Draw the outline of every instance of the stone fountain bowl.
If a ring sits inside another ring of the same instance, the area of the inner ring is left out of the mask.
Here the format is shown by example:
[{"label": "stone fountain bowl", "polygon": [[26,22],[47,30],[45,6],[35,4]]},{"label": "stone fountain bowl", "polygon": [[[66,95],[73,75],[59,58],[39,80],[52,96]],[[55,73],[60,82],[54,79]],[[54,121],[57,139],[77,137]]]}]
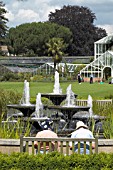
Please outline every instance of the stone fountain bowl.
[{"label": "stone fountain bowl", "polygon": [[81,111],[77,112],[77,113],[73,115],[73,120],[75,120],[75,122],[79,121],[80,120],[87,124],[88,124],[88,123],[92,117],[92,119],[96,120],[95,121],[95,125],[94,130],[96,133],[99,129],[99,134],[104,132],[103,128],[103,124],[102,120],[105,120],[107,118],[104,116],[95,115],[93,114],[91,118],[89,113],[90,112],[84,111]]},{"label": "stone fountain bowl", "polygon": [[106,118],[104,116],[94,115],[94,113],[91,117],[88,111],[81,111],[77,112],[77,113],[73,115],[73,119],[88,119],[93,118],[95,120],[103,120]]},{"label": "stone fountain bowl", "polygon": [[[52,101],[54,105],[59,105],[66,99],[67,95],[68,94],[63,94],[49,93],[44,93],[46,94],[42,93],[41,92],[41,97],[45,97]],[[74,94],[74,95],[76,99],[78,95],[76,94]]]}]

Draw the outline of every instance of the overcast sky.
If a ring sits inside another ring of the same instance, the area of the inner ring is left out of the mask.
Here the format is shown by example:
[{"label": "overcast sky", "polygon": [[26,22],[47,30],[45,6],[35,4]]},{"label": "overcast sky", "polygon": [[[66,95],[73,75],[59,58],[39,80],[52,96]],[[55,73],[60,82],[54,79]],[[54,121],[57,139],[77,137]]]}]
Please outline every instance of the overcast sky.
[{"label": "overcast sky", "polygon": [[5,8],[6,8],[8,12],[6,15],[6,16],[9,20],[8,24],[6,24],[10,27],[15,27],[21,24],[25,23],[36,22],[40,22],[47,21],[48,19],[48,14],[55,11],[55,9],[60,9],[65,5],[77,5],[87,7],[94,13],[97,19],[96,19],[94,24],[99,27],[106,29],[107,33],[109,34],[113,33],[113,0],[22,0],[24,1],[18,0],[3,0],[3,1],[5,4]]}]

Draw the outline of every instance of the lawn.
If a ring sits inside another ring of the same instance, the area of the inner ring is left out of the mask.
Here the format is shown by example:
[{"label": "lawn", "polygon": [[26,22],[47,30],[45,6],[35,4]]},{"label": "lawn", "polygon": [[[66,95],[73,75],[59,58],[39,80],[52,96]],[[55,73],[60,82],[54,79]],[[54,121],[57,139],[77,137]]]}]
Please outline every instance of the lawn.
[{"label": "lawn", "polygon": [[[66,93],[66,90],[70,83],[71,85],[72,83],[72,91],[77,94],[79,99],[87,99],[88,95],[91,95],[93,99],[101,99],[110,98],[110,96],[113,96],[113,84],[104,83],[104,84],[95,83],[91,84],[87,82],[84,82],[80,84],[77,83],[79,82],[61,82],[60,85],[63,92],[64,93]],[[37,97],[35,96],[39,93],[52,93],[53,91],[54,86],[54,82],[30,82],[30,96],[33,97]],[[16,91],[20,93],[23,93],[23,89],[24,83],[22,82],[0,82],[0,89],[12,90]]]}]

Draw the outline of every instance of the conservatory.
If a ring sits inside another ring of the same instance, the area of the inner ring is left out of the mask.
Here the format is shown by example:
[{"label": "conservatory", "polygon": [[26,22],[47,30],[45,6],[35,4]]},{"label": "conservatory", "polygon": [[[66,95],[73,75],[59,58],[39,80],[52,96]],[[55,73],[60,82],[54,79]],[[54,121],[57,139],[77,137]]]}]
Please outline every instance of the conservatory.
[{"label": "conservatory", "polygon": [[[58,64],[56,69],[57,69],[62,73],[64,73],[66,71],[71,74],[72,72],[73,74],[76,69],[80,64],[76,64],[64,63],[60,63]],[[37,74],[45,73],[46,74],[53,74],[54,72],[54,63],[46,63],[37,68]]]},{"label": "conservatory", "polygon": [[[2,71],[3,69],[5,73],[5,69],[15,73],[32,73],[33,75],[42,74],[49,75],[54,74],[54,63],[46,63],[39,66],[40,65],[35,65],[31,64],[29,65],[25,63],[24,64],[20,64],[16,63],[15,65],[14,63],[9,65],[8,64],[6,65],[2,65]],[[82,65],[80,64],[76,64],[64,63],[60,63],[57,65],[57,69],[61,72],[60,73],[64,74],[62,73],[68,72],[70,75],[70,77],[72,73],[74,73],[78,66]]]},{"label": "conservatory", "polygon": [[80,73],[84,79],[84,81],[89,81],[89,77],[92,75],[94,79],[94,81],[102,81],[103,78],[105,78],[105,74],[106,74],[105,70],[107,67],[110,68],[110,75],[108,76],[113,77],[113,35],[109,35],[111,36],[107,36],[96,42],[95,43],[94,48],[95,46],[95,54],[94,61],[89,64],[80,71]]}]

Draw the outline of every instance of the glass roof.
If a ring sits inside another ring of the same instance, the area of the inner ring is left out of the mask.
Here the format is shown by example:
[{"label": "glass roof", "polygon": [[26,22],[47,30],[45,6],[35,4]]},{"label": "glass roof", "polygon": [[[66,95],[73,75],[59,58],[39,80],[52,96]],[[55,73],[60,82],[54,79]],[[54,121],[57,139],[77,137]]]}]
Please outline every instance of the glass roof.
[{"label": "glass roof", "polygon": [[111,51],[107,51],[95,60],[89,64],[80,71],[81,75],[83,73],[92,73],[92,74],[97,72],[97,73],[101,72],[102,73],[104,68],[107,67],[111,67],[113,64],[113,52]]},{"label": "glass roof", "polygon": [[[36,68],[34,65],[30,66],[32,65],[27,66],[29,65],[20,66],[22,65],[9,65],[11,64],[7,65],[1,65],[3,66],[9,70],[13,72],[37,72],[39,70],[44,70],[45,69],[50,70],[51,68],[51,71],[54,67],[54,63],[46,63]],[[67,64],[63,63],[59,63],[58,66],[60,66],[62,69],[62,73],[63,71],[66,66],[66,64],[69,72],[70,73],[74,72],[76,68],[80,65],[82,64],[75,64],[65,63]]]},{"label": "glass roof", "polygon": [[[59,63],[58,66],[62,67],[63,70],[66,66],[66,64],[69,72],[74,72],[74,70],[81,64],[75,64],[65,63],[67,64],[63,63]],[[49,66],[53,68],[54,68],[54,63],[46,63],[42,65],[38,68],[37,69],[37,70],[41,68],[43,68],[47,66]]]},{"label": "glass roof", "polygon": [[95,42],[97,44],[111,44],[109,43],[113,42],[113,34],[109,35]]},{"label": "glass roof", "polygon": [[38,70],[33,68],[28,68],[15,66],[14,67],[12,66],[3,66],[12,72],[36,72]]}]

